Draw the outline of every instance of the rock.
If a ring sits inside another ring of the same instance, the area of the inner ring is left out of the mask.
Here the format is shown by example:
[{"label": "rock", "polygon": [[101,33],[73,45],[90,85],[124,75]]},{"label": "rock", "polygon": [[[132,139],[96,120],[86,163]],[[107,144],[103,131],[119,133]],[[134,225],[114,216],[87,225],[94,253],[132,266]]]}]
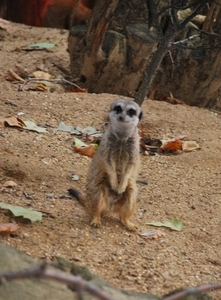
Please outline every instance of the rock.
[{"label": "rock", "polygon": [[[66,285],[51,280],[23,279],[7,282],[0,287],[0,299],[15,300],[52,300],[50,299],[59,300],[68,300],[79,299],[76,294],[74,289],[70,288]],[[80,275],[85,279],[98,286],[104,291],[119,300],[127,300],[131,299],[142,300],[161,300],[157,296],[129,291],[122,291],[113,287],[108,283],[102,279],[94,275],[86,268],[80,267],[63,259],[58,259],[56,264],[59,268],[70,272],[76,275]],[[1,272],[11,272],[25,269],[38,264],[38,260],[30,257],[23,253],[18,251],[11,247],[0,243],[0,268]],[[88,294],[85,299],[92,300],[92,297]]]}]

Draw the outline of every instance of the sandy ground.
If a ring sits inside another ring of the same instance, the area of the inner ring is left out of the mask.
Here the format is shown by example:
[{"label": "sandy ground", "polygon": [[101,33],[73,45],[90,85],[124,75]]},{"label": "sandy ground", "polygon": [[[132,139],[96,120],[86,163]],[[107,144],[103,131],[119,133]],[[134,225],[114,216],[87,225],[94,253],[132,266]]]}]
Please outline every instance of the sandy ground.
[{"label": "sandy ground", "polygon": [[[137,204],[137,212],[132,220],[139,226],[138,232],[129,232],[120,224],[118,216],[109,214],[103,218],[103,224],[99,230],[89,227],[89,217],[77,201],[63,197],[68,195],[67,189],[71,187],[84,191],[86,173],[91,159],[73,152],[73,136],[68,133],[54,131],[61,120],[69,125],[85,127],[92,124],[96,127],[105,120],[111,103],[120,96],[107,94],[88,94],[67,92],[60,85],[54,85],[50,91],[18,91],[18,84],[6,80],[7,71],[19,64],[30,74],[45,60],[49,73],[57,77],[64,74],[47,60],[52,59],[67,69],[69,68],[69,57],[66,50],[68,33],[63,30],[33,28],[21,25],[11,24],[6,31],[1,30],[0,75],[1,80],[0,99],[0,117],[23,112],[22,120],[30,120],[47,127],[47,133],[43,134],[8,127],[0,130],[0,189],[7,180],[14,180],[18,186],[5,192],[1,191],[1,201],[7,203],[49,212],[40,223],[33,223],[16,220],[20,227],[17,233],[1,237],[1,241],[27,253],[34,257],[52,259],[59,256],[89,267],[91,271],[100,276],[119,288],[148,292],[162,295],[176,288],[199,285],[205,283],[211,283],[211,295],[216,299],[221,299],[221,293],[212,291],[213,284],[221,279],[221,239],[220,235],[221,217],[221,114],[197,108],[147,100],[142,105],[144,116],[140,127],[151,137],[163,139],[186,135],[189,140],[195,140],[200,144],[201,150],[169,156],[158,155],[154,156],[140,156],[142,161],[139,178],[148,181],[148,185],[139,185],[139,194]],[[180,233],[164,228],[160,229],[166,236],[156,240],[142,238],[139,234],[155,228],[146,225],[146,222],[170,220],[174,218],[182,221],[185,227]],[[58,43],[58,46],[50,51],[24,51],[20,49],[35,42],[45,42]],[[0,210],[0,222],[16,221],[5,210]],[[74,173],[80,176],[80,181],[72,181],[70,176]],[[29,200],[24,193],[32,196]]]}]

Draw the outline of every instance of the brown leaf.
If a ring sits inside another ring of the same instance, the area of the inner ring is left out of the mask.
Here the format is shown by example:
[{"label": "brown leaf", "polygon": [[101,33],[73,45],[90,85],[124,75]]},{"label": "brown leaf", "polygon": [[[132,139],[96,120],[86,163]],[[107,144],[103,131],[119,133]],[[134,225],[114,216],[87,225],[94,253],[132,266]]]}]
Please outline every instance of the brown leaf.
[{"label": "brown leaf", "polygon": [[46,71],[46,63],[45,65],[46,61],[44,58],[38,67],[37,65],[37,69],[40,71]]},{"label": "brown leaf", "polygon": [[176,104],[185,105],[187,104],[183,101],[174,97],[173,97],[172,93],[170,93],[170,97],[164,97],[160,99],[163,101],[165,101],[171,104],[178,105]]},{"label": "brown leaf", "polygon": [[92,144],[90,145],[89,145],[85,147],[74,147],[75,152],[80,153],[78,154],[84,155],[89,157],[93,157],[96,151],[96,149],[94,145]]},{"label": "brown leaf", "polygon": [[5,117],[0,119],[0,127],[4,128],[5,126],[18,127],[23,128],[21,127],[26,127],[25,122],[24,124],[23,120],[16,116],[12,115],[9,115]]},{"label": "brown leaf", "polygon": [[71,91],[72,92],[84,93],[88,93],[88,89],[75,87],[76,88],[72,88]]},{"label": "brown leaf", "polygon": [[200,148],[199,144],[195,141],[183,141],[182,148],[183,151],[188,152],[193,151],[199,149],[200,149]]},{"label": "brown leaf", "polygon": [[33,76],[36,78],[43,79],[51,80],[50,79],[54,78],[52,75],[43,71],[37,71],[33,72]]},{"label": "brown leaf", "polygon": [[12,233],[18,230],[19,228],[19,226],[17,224],[13,223],[1,223],[0,226],[0,232],[3,233]]},{"label": "brown leaf", "polygon": [[182,144],[183,142],[181,140],[177,139],[176,140],[170,141],[167,142],[162,145],[158,150],[159,153],[168,154],[175,154],[177,151],[182,150]]},{"label": "brown leaf", "polygon": [[145,133],[143,129],[139,129],[139,134],[140,138],[143,138],[145,135]]},{"label": "brown leaf", "polygon": [[6,76],[6,80],[11,81],[19,81],[24,82],[24,79],[22,78],[15,72],[11,69],[8,70],[8,75]]},{"label": "brown leaf", "polygon": [[156,92],[160,89],[157,87],[155,88],[151,91],[151,93],[148,98],[151,100],[156,100],[155,97]]},{"label": "brown leaf", "polygon": [[14,181],[10,180],[8,181],[6,181],[3,185],[3,187],[7,188],[11,188],[17,186],[17,185]]}]

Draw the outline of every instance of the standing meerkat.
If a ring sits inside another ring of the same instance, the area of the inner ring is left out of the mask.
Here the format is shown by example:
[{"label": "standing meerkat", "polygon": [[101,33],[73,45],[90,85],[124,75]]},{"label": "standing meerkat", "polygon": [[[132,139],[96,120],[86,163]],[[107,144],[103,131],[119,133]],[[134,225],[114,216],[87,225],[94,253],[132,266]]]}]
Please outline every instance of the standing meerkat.
[{"label": "standing meerkat", "polygon": [[91,225],[95,227],[100,227],[101,223],[101,217],[102,213],[108,210],[119,213],[121,221],[128,230],[136,230],[138,227],[129,221],[135,209],[136,204],[137,190],[136,182],[140,160],[139,155],[139,140],[138,123],[142,116],[141,108],[134,102],[121,99],[114,102],[111,106],[109,116],[109,123],[107,129],[103,135],[101,142],[96,153],[91,162],[87,178],[86,189],[86,197],[83,197],[80,193],[75,190],[70,189],[69,192],[75,196],[78,200],[88,211],[92,218]]}]

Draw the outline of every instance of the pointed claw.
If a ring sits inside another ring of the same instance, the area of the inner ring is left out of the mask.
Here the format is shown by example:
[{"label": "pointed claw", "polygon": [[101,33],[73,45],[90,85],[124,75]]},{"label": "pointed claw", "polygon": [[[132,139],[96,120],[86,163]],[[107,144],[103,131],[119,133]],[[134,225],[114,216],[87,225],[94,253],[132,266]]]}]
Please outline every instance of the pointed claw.
[{"label": "pointed claw", "polygon": [[93,227],[97,228],[101,227],[101,222],[99,218],[95,218],[91,221],[90,225]]}]

